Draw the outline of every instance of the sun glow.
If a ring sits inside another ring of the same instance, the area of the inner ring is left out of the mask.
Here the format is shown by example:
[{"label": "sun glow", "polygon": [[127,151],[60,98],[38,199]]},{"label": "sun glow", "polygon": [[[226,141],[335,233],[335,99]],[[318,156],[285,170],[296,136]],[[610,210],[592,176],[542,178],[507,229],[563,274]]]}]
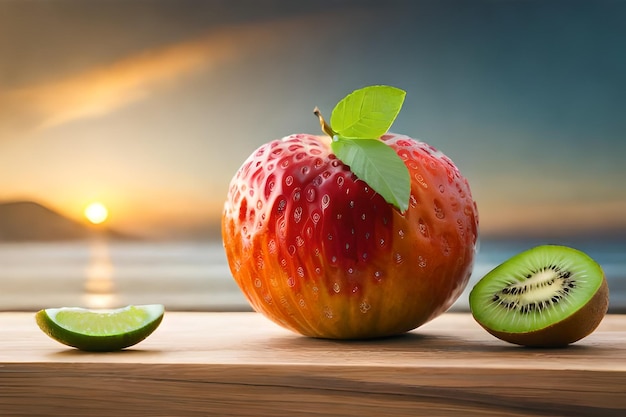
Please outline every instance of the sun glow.
[{"label": "sun glow", "polygon": [[100,224],[107,220],[108,216],[108,210],[102,203],[98,202],[91,203],[85,208],[84,213],[85,216],[88,221],[93,224]]}]

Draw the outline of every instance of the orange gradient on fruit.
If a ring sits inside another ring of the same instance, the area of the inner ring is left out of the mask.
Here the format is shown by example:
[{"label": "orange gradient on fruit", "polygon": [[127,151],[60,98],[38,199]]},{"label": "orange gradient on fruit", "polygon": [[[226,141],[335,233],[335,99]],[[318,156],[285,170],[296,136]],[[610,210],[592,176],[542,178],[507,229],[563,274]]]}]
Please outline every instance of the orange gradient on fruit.
[{"label": "orange gradient on fruit", "polygon": [[428,145],[403,136],[387,135],[383,138],[405,162],[411,175],[411,194],[408,211],[401,213],[386,202],[331,154],[326,138],[304,135],[295,135],[261,147],[245,162],[231,183],[222,221],[224,245],[233,276],[252,306],[280,325],[307,336],[347,339],[380,337],[403,333],[419,326],[447,310],[466,287],[472,269],[478,225],[476,208],[467,183],[450,160]]}]

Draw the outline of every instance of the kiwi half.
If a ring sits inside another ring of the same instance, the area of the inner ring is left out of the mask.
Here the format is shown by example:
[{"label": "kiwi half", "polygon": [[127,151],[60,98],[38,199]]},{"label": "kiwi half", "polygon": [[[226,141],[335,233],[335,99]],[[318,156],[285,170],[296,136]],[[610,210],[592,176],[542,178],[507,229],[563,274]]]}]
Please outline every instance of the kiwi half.
[{"label": "kiwi half", "polygon": [[518,254],[498,266],[483,277],[470,292],[469,302],[473,318],[491,334],[502,340],[519,345],[542,347],[559,347],[568,345],[585,337],[595,330],[607,312],[609,299],[609,290],[603,270],[595,261],[583,252],[569,247],[552,245],[541,245]]}]

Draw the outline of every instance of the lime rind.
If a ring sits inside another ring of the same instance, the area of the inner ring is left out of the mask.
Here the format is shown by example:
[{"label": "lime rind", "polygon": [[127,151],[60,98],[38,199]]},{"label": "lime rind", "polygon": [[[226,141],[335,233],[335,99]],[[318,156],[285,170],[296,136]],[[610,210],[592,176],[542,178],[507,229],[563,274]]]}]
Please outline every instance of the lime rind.
[{"label": "lime rind", "polygon": [[[563,320],[572,315],[587,304],[601,286],[604,278],[604,274],[600,266],[591,258],[583,252],[572,248],[554,245],[542,245],[516,255],[498,266],[484,276],[474,287],[470,293],[469,301],[471,310],[476,320],[484,326],[498,332],[517,333],[525,333],[540,330]],[[576,281],[576,295],[564,298],[557,303],[548,308],[525,312],[514,309],[506,309],[493,300],[493,295],[499,292],[506,285],[522,282],[527,279],[522,273],[529,270],[537,270],[551,264],[557,264],[571,272]]]},{"label": "lime rind", "polygon": [[92,310],[74,307],[52,308],[41,310],[36,315],[36,321],[42,331],[52,338],[63,344],[87,351],[109,351],[120,350],[135,345],[150,335],[160,324],[164,315],[164,306],[159,304],[130,306],[112,310]]}]

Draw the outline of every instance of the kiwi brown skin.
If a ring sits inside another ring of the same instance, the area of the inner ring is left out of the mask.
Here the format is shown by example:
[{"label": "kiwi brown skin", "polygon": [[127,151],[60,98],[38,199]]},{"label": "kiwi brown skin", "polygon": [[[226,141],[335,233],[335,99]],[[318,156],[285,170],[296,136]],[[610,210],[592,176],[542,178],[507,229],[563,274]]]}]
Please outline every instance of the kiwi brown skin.
[{"label": "kiwi brown skin", "polygon": [[546,347],[551,348],[564,347],[581,339],[592,333],[598,326],[608,311],[609,299],[609,291],[606,277],[603,277],[602,284],[590,301],[573,314],[562,320],[547,327],[535,331],[522,333],[516,333],[496,331],[481,325],[486,330],[497,338],[510,343],[531,347]]}]

